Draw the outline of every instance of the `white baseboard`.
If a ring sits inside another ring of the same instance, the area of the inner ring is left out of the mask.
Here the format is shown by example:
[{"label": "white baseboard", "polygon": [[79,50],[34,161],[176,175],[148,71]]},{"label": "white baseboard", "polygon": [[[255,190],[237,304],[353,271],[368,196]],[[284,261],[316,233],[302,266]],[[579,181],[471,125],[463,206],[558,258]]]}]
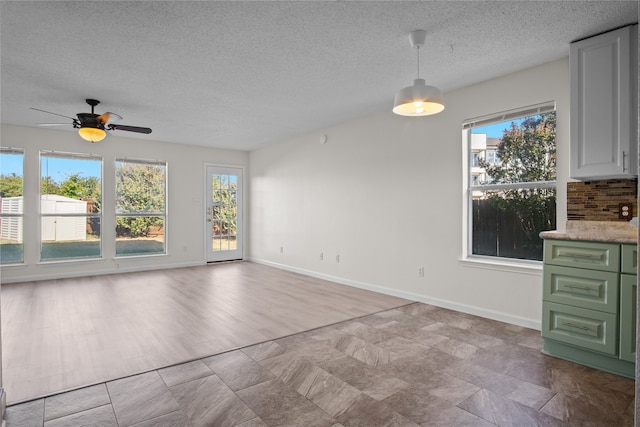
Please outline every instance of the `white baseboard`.
[{"label": "white baseboard", "polygon": [[541,330],[541,322],[537,320],[522,317],[472,306],[451,301],[434,298],[394,289],[329,275],[274,262],[250,257],[247,260],[280,269],[334,282],[345,285],[393,296],[457,311],[490,319],[520,326],[536,330]]},{"label": "white baseboard", "polygon": [[152,265],[141,265],[122,266],[118,268],[112,268],[104,270],[92,271],[59,272],[48,274],[25,276],[19,276],[11,278],[7,278],[3,277],[1,283],[3,284],[25,282],[81,277],[115,274],[120,273],[140,272],[145,271],[178,268],[199,266],[207,264],[203,261],[189,262],[184,262],[168,264]]}]

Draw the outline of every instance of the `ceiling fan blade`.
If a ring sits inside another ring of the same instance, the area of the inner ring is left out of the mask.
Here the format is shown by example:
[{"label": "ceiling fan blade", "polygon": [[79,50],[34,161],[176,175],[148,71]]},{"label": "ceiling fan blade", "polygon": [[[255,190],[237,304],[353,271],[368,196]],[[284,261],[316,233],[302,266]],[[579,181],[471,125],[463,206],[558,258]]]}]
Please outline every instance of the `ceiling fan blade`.
[{"label": "ceiling fan blade", "polygon": [[149,134],[153,131],[149,128],[132,126],[124,125],[113,124],[109,124],[108,128],[110,129],[108,130],[120,130],[134,132],[148,134]]},{"label": "ceiling fan blade", "polygon": [[67,123],[38,123],[35,125],[40,126],[68,126],[73,124]]},{"label": "ceiling fan blade", "polygon": [[67,118],[72,120],[76,120],[75,118],[59,114],[36,108],[30,107],[30,109],[43,112],[50,114],[56,115],[58,116]]},{"label": "ceiling fan blade", "polygon": [[122,120],[122,117],[117,114],[109,112],[105,112],[97,117],[97,119],[101,121],[103,124],[107,124],[115,122]]}]

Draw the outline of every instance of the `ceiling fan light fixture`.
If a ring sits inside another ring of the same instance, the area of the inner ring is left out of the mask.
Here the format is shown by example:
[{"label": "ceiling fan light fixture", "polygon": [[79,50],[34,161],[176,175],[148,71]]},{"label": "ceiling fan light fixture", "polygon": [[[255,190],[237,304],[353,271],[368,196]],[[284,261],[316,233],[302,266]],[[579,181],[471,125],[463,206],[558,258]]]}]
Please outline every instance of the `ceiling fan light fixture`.
[{"label": "ceiling fan light fixture", "polygon": [[106,130],[96,127],[84,126],[80,127],[78,132],[81,138],[85,140],[93,143],[98,142],[102,140],[106,137]]},{"label": "ceiling fan light fixture", "polygon": [[[143,127],[117,124],[113,123],[123,118],[115,113],[107,112],[99,115],[94,112],[95,108],[101,101],[94,99],[86,99],[86,103],[91,106],[91,113],[78,113],[76,118],[71,117],[36,108],[31,109],[67,118],[71,120],[71,124],[74,129],[78,129],[78,132],[81,138],[92,143],[103,140],[107,135],[107,131],[118,130],[145,134],[149,134],[153,131],[149,128]],[[60,122],[55,124],[38,124],[39,126],[64,125]]]},{"label": "ceiling fan light fixture", "polygon": [[409,36],[409,40],[412,47],[416,47],[417,51],[417,77],[414,81],[413,85],[404,88],[397,92],[394,101],[393,113],[400,115],[413,117],[418,116],[425,116],[439,113],[445,109],[444,100],[440,89],[434,86],[426,85],[425,80],[420,78],[419,74],[420,66],[419,54],[420,48],[424,43],[426,38],[426,32],[423,30],[415,30]]}]

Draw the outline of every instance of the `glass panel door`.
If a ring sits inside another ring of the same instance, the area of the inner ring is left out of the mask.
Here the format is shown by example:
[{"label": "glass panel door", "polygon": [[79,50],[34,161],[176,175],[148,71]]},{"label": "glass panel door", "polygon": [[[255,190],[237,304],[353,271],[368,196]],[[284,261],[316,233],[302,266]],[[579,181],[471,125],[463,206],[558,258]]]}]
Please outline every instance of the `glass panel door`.
[{"label": "glass panel door", "polygon": [[207,166],[207,193],[205,223],[208,235],[207,262],[243,259],[242,244],[242,169],[230,167]]}]

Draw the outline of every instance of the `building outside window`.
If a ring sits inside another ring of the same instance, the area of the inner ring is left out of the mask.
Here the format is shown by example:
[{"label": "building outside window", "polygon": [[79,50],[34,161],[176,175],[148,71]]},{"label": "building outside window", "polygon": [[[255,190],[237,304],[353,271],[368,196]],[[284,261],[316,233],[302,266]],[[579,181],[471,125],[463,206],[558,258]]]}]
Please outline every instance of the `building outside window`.
[{"label": "building outside window", "polygon": [[40,186],[41,250],[41,260],[58,260],[82,258],[101,258],[102,190],[102,158],[89,155],[43,151],[40,154],[41,168]]},{"label": "building outside window", "polygon": [[554,103],[549,103],[467,121],[463,124],[465,141],[468,145],[468,185],[467,189],[468,205],[468,257],[491,257],[538,261],[542,260],[542,240],[539,236],[540,231],[556,229],[556,153],[555,130],[556,116]]},{"label": "building outside window", "polygon": [[0,264],[14,264],[23,262],[23,218],[24,214],[23,185],[23,173],[24,155],[22,150],[0,146]]},{"label": "building outside window", "polygon": [[[487,146],[486,156],[486,160],[488,164],[492,165],[499,164],[500,160],[497,154],[496,147],[497,149],[497,142],[493,144]],[[495,142],[495,140],[499,141],[499,139],[497,138],[492,138]]]},{"label": "building outside window", "polygon": [[116,178],[116,256],[147,255],[166,253],[166,241],[165,237],[166,221],[166,162],[120,159],[115,162]]}]

